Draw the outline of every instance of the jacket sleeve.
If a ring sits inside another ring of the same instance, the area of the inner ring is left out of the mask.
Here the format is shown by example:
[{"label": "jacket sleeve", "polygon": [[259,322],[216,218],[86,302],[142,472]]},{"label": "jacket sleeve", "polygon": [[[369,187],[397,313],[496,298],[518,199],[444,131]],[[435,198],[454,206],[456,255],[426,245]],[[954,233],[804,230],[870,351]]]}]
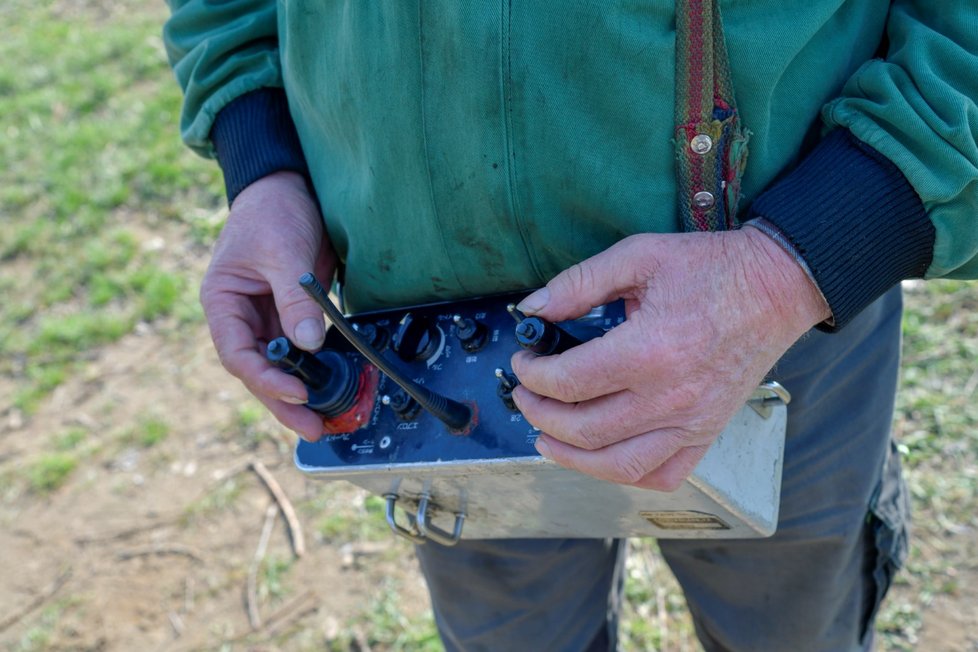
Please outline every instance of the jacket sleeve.
[{"label": "jacket sleeve", "polygon": [[305,159],[289,111],[282,80],[277,24],[277,0],[228,0],[220,3],[209,0],[169,0],[171,15],[164,28],[164,40],[171,65],[184,92],[184,101],[181,116],[181,134],[185,142],[200,155],[217,158],[224,172],[229,202],[245,187],[255,180],[277,170],[292,170],[308,176]]},{"label": "jacket sleeve", "polygon": [[169,0],[171,15],[164,28],[164,41],[169,59],[177,79],[185,94],[180,125],[182,137],[189,146],[204,156],[215,156],[209,134],[219,111],[236,98],[256,89],[268,87],[283,87],[278,46],[276,0],[233,0],[222,2],[206,0]]},{"label": "jacket sleeve", "polygon": [[953,0],[937,3],[924,0],[893,0],[886,28],[887,56],[867,62],[856,71],[837,98],[824,107],[823,118],[832,131],[798,168],[756,199],[749,216],[770,222],[801,254],[830,305],[838,328],[901,279],[916,277],[978,278],[978,5],[972,0]]}]

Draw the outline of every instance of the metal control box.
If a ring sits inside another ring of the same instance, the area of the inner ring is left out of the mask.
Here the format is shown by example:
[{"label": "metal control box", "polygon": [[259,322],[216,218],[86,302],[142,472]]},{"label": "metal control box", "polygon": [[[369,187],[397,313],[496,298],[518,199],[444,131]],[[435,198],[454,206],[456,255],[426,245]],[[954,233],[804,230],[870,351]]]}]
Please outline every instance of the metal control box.
[{"label": "metal control box", "polygon": [[[497,368],[508,369],[510,356],[519,349],[512,335],[514,324],[504,307],[524,295],[512,295],[353,316],[349,319],[362,331],[393,332],[409,311],[411,319],[425,321],[436,340],[432,355],[423,361],[403,362],[389,350],[384,354],[418,384],[476,407],[476,425],[465,435],[454,434],[424,410],[406,417],[395,413],[383,399],[397,390],[390,379],[381,373],[367,424],[354,432],[326,437],[316,443],[300,442],[294,455],[297,468],[319,479],[348,481],[388,499],[388,523],[399,534],[419,542],[429,539],[449,545],[460,538],[559,537],[593,538],[639,536],[670,538],[738,538],[770,536],[775,530],[778,513],[786,418],[786,395],[775,386],[761,388],[753,400],[736,414],[694,471],[676,492],[664,493],[605,482],[562,467],[538,455],[533,445],[539,432],[499,398]],[[561,326],[584,339],[612,328],[624,319],[622,304],[611,304]],[[458,315],[485,326],[485,342],[475,351],[464,350],[457,337]],[[349,345],[331,329],[327,336],[327,348],[349,350]]]}]

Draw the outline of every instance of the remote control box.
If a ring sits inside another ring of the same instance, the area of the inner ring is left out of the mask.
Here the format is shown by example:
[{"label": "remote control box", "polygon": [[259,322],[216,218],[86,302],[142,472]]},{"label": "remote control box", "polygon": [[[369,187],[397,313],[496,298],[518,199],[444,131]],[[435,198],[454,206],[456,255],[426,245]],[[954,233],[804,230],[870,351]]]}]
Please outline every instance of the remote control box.
[{"label": "remote control box", "polygon": [[526,292],[353,315],[348,318],[357,337],[377,351],[386,364],[424,390],[450,400],[464,414],[449,425],[431,413],[383,371],[363,357],[335,326],[329,329],[323,350],[314,356],[294,349],[286,340],[271,343],[268,356],[284,369],[303,378],[310,390],[310,406],[324,414],[325,437],[314,443],[299,441],[294,460],[300,470],[317,478],[347,480],[387,499],[387,520],[393,531],[418,543],[429,540],[448,545],[464,538],[653,536],[667,538],[740,538],[772,535],[777,521],[788,395],[778,385],[764,385],[732,420],[691,475],[676,492],[665,493],[608,483],[561,467],[539,455],[533,445],[539,433],[517,410],[509,395],[517,381],[509,369],[510,356],[522,347],[549,355],[601,335],[625,320],[622,302],[601,306],[578,320],[553,324],[527,318],[512,308]]}]

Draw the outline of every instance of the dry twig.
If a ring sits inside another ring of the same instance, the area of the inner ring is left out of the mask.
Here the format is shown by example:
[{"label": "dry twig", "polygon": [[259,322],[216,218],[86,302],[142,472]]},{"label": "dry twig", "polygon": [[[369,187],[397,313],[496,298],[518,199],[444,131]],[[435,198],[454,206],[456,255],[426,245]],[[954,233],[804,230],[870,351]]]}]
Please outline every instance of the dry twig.
[{"label": "dry twig", "polygon": [[113,532],[89,535],[75,538],[74,543],[81,545],[86,545],[92,543],[101,543],[116,540],[125,540],[139,534],[176,523],[181,517],[183,513],[177,512],[156,519],[148,523],[138,525]]},{"label": "dry twig", "polygon": [[171,610],[168,614],[168,618],[172,628],[173,628],[175,638],[180,638],[183,634],[185,630],[185,627],[182,619],[178,613]]},{"label": "dry twig", "polygon": [[270,504],[266,510],[264,523],[257,548],[248,573],[246,588],[246,601],[248,617],[252,630],[257,630],[262,626],[257,597],[257,576],[266,553],[278,509],[275,504]]},{"label": "dry twig", "polygon": [[372,652],[372,649],[363,630],[359,626],[354,628],[353,633],[353,637],[360,651],[361,652]]},{"label": "dry twig", "polygon": [[177,555],[184,556],[196,562],[201,563],[204,561],[200,553],[189,547],[181,544],[156,544],[123,551],[117,554],[117,560],[123,561],[143,556],[164,555]]},{"label": "dry twig", "polygon": [[69,566],[52,583],[49,587],[19,609],[0,620],[0,632],[4,631],[21,620],[23,618],[46,602],[58,592],[71,577],[73,569]]},{"label": "dry twig", "polygon": [[[276,635],[290,625],[319,609],[319,598],[313,590],[306,590],[293,599],[286,603],[270,616],[259,630],[249,630],[224,638],[222,644],[226,646],[233,646],[237,643],[246,640],[251,641],[249,649],[253,649],[257,645],[260,637],[270,637]],[[176,652],[202,651],[214,649],[213,645],[204,644],[197,641],[184,641],[183,643],[172,648]]]},{"label": "dry twig", "polygon": [[195,606],[195,586],[196,582],[192,575],[188,575],[185,579],[184,603],[183,610],[184,613],[192,613]]},{"label": "dry twig", "polygon": [[[176,524],[186,517],[186,509],[161,516],[148,523],[139,525],[114,532],[77,537],[73,540],[80,545],[116,540],[124,540],[139,534],[159,528]],[[256,461],[249,458],[230,467],[222,472],[205,488],[194,502],[198,501],[235,476],[251,468]]]},{"label": "dry twig", "polygon": [[290,501],[281,487],[264,464],[259,460],[252,460],[250,466],[266,485],[280,508],[288,526],[295,556],[300,559],[305,553],[304,539],[300,522]]},{"label": "dry twig", "polygon": [[267,619],[264,628],[264,633],[270,636],[279,634],[289,625],[309,614],[319,609],[319,600],[316,594],[311,590],[306,590],[294,599],[284,605]]}]

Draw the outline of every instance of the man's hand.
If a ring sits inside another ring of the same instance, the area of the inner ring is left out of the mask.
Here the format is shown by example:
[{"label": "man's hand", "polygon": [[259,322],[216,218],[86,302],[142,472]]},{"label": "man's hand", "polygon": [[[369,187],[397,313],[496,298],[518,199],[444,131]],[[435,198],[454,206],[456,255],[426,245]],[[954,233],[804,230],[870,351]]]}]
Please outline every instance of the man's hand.
[{"label": "man's hand", "polygon": [[666,491],[676,490],[781,355],[813,325],[829,317],[830,311],[820,293],[799,265],[770,238],[752,227],[732,232],[633,236],[558,275],[547,285],[519,305],[525,313],[556,321],[579,317],[595,306],[621,298],[625,299],[627,320],[604,335],[556,356],[538,357],[523,351],[513,356],[512,366],[521,383],[512,396],[527,420],[541,430],[537,451],[562,465],[613,482]]},{"label": "man's hand", "polygon": [[335,266],[335,255],[324,235],[322,219],[303,178],[293,172],[277,172],[252,183],[235,198],[226,224],[217,241],[212,259],[202,284],[200,297],[214,343],[223,366],[241,381],[274,415],[281,423],[312,442],[318,439],[323,431],[321,417],[300,405],[307,399],[306,389],[301,381],[280,371],[267,362],[264,354],[267,341],[284,334],[302,349],[316,351],[322,344],[325,332],[322,310],[305,293],[297,283],[300,276],[311,269],[322,280],[331,279]]}]

